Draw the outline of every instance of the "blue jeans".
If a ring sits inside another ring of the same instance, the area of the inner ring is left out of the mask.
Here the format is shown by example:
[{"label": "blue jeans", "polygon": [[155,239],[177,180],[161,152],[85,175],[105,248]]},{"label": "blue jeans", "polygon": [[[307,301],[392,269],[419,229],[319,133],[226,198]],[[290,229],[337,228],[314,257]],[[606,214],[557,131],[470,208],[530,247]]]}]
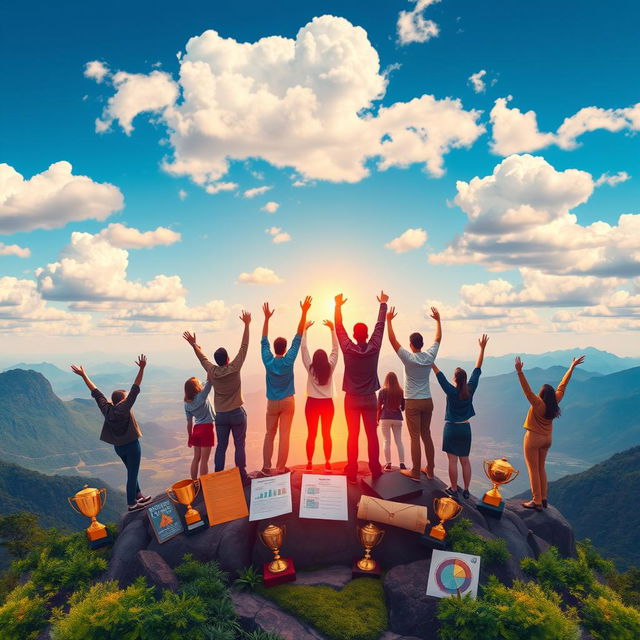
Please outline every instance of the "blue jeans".
[{"label": "blue jeans", "polygon": [[239,468],[242,480],[247,480],[245,444],[247,427],[247,415],[243,406],[233,410],[216,413],[215,425],[217,438],[217,444],[214,457],[215,470],[216,472],[224,470],[225,466],[225,458],[229,440],[230,434],[233,435],[235,450],[235,466]]},{"label": "blue jeans", "polygon": [[140,491],[138,483],[138,475],[141,458],[141,447],[138,439],[124,445],[115,445],[114,448],[116,453],[122,460],[127,470],[127,479],[126,488],[127,502],[129,506],[136,504],[137,496]]}]

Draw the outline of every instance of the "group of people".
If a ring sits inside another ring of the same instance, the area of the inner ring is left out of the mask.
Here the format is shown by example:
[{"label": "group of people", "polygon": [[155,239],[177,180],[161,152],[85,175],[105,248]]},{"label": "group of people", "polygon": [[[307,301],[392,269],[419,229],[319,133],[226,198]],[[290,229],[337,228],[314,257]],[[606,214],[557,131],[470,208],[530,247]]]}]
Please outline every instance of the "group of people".
[{"label": "group of people", "polygon": [[[295,410],[294,365],[299,352],[307,374],[305,414],[308,429],[306,443],[307,469],[311,471],[319,426],[322,434],[325,473],[333,473],[331,428],[335,411],[333,376],[338,360],[338,350],[342,351],[344,363],[344,410],[348,430],[346,475],[349,483],[357,483],[359,431],[363,425],[367,439],[369,470],[374,481],[391,468],[391,438],[392,434],[399,453],[400,472],[415,482],[434,476],[434,446],[430,430],[433,406],[429,379],[432,369],[447,398],[442,448],[447,455],[450,484],[446,491],[454,498],[459,498],[458,465],[462,466],[462,496],[468,499],[471,476],[469,457],[471,442],[470,420],[475,414],[473,399],[479,382],[488,336],[482,334],[475,368],[469,377],[464,369],[457,367],[450,382],[434,363],[443,337],[439,311],[432,306],[430,317],[437,323],[432,344],[425,349],[422,333],[411,333],[408,350],[399,343],[394,330],[395,307],[387,308],[389,296],[381,290],[377,320],[371,333],[364,322],[354,324],[351,338],[344,326],[342,308],[347,301],[341,293],[335,297],[335,321],[323,320],[331,335],[331,352],[319,348],[310,355],[306,335],[315,322],[307,320],[312,301],[310,295],[300,302],[301,314],[291,346],[283,336],[269,341],[269,322],[276,310],[264,303],[261,354],[266,376],[266,425],[263,447],[263,464],[259,474],[263,477],[287,472],[291,426]],[[248,351],[251,314],[244,310],[239,318],[244,325],[240,348],[233,361],[224,347],[217,348],[210,361],[190,331],[183,334],[207,374],[204,385],[196,376],[186,380],[184,400],[189,445],[194,451],[190,472],[193,479],[209,472],[208,460],[217,438],[213,470],[223,471],[230,437],[234,437],[235,463],[244,484],[248,484],[245,448],[247,421],[241,390],[241,371]],[[151,499],[140,491],[137,478],[140,462],[139,428],[132,411],[142,380],[146,359],[142,354],[137,361],[139,372],[128,394],[123,390],[114,391],[109,403],[80,366],[72,366],[72,370],[82,377],[105,417],[100,439],[113,445],[127,468],[127,499],[129,511],[143,508]],[[537,395],[532,392],[522,370],[521,358],[516,358],[515,367],[525,395],[531,405],[525,420],[524,452],[530,478],[532,499],[523,503],[526,508],[541,510],[547,506],[546,456],[550,448],[553,420],[560,415],[559,403],[575,367],[583,362],[584,357],[575,358],[557,389],[545,384]],[[391,345],[404,367],[404,390],[394,372],[388,373],[381,389],[377,369],[386,324]],[[410,439],[410,469],[405,465],[402,429],[405,421]],[[381,466],[378,427],[382,435],[385,466]],[[276,435],[279,448],[272,466]],[[209,397],[213,389],[213,407]]]}]

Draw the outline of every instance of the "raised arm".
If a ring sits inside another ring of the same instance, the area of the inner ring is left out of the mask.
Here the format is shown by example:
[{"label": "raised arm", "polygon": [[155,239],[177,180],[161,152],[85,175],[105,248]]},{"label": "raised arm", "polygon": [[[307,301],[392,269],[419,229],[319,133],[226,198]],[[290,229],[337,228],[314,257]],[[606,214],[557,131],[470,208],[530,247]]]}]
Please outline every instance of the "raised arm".
[{"label": "raised arm", "polygon": [[312,303],[312,296],[306,296],[304,301],[300,302],[301,311],[301,315],[299,323],[297,329],[296,334],[301,336],[304,332],[307,321],[307,315]]},{"label": "raised arm", "polygon": [[543,401],[535,394],[533,393],[527,380],[523,372],[523,363],[518,355],[515,360],[515,366],[522,389],[530,404],[536,405]]},{"label": "raised arm", "polygon": [[489,338],[484,333],[478,341],[480,348],[478,357],[476,363],[475,368],[481,369],[483,362],[485,349]]},{"label": "raised arm", "polygon": [[438,309],[432,306],[431,309],[431,313],[430,317],[436,321],[436,329],[434,338],[434,342],[440,343],[442,339],[442,333],[441,320],[440,315]]},{"label": "raised arm", "polygon": [[276,309],[270,309],[268,301],[263,304],[264,321],[263,324],[262,337],[268,337],[269,321],[273,315]]},{"label": "raised arm", "polygon": [[323,324],[329,328],[331,333],[332,349],[328,359],[332,370],[336,366],[338,359],[338,354],[339,346],[336,332],[333,323],[329,320],[324,320]]},{"label": "raised arm", "polygon": [[447,380],[445,375],[439,369],[433,362],[431,366],[442,389],[446,395],[457,394],[457,389]]},{"label": "raised arm", "polygon": [[139,368],[135,379],[133,384],[139,386],[141,385],[145,368],[147,363],[147,358],[144,354],[140,354],[138,358],[135,363]]},{"label": "raised arm", "polygon": [[556,390],[556,398],[558,403],[563,398],[566,388],[576,366],[582,364],[586,356],[583,355],[577,358],[573,358],[572,362],[570,366],[566,372]]},{"label": "raised arm", "polygon": [[343,324],[342,310],[342,306],[346,303],[347,299],[341,294],[335,295],[335,314],[334,312],[335,328],[339,344],[343,351],[347,348],[351,341],[347,334]]},{"label": "raised arm", "polygon": [[401,347],[401,346],[395,335],[392,323],[393,319],[398,315],[396,314],[395,307],[391,307],[387,313],[386,317],[387,321],[388,335],[390,342],[396,354]]},{"label": "raised arm", "polygon": [[380,296],[377,296],[377,299],[380,304],[378,316],[373,332],[369,341],[369,345],[376,349],[380,349],[382,341],[385,325],[385,319],[387,311],[387,302],[390,297],[381,290]]},{"label": "raised arm", "polygon": [[197,343],[196,338],[196,334],[185,331],[183,333],[183,337],[191,346],[196,356],[204,369],[208,374],[214,367],[214,365],[206,356],[199,345]]},{"label": "raised arm", "polygon": [[91,380],[84,370],[83,366],[79,365],[70,365],[73,372],[81,377],[90,391],[96,390],[96,386]]},{"label": "raised arm", "polygon": [[313,325],[313,322],[307,322],[305,326],[304,332],[302,338],[300,350],[302,361],[305,368],[308,372],[311,364],[311,358],[308,350],[307,341],[307,332],[309,327]]},{"label": "raised arm", "polygon": [[235,358],[228,364],[228,370],[231,371],[239,370],[243,364],[247,354],[249,342],[249,326],[252,318],[251,313],[243,310],[240,319],[244,324],[244,329],[239,350]]}]

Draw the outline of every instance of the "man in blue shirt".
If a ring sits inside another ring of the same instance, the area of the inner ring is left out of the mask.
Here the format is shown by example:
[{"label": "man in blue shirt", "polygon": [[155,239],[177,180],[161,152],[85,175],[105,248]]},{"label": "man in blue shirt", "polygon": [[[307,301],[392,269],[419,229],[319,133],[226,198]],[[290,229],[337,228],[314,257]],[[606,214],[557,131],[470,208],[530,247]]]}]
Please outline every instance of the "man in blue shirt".
[{"label": "man in blue shirt", "polygon": [[279,474],[287,472],[286,463],[289,450],[290,431],[295,409],[295,393],[293,368],[299,349],[306,322],[307,314],[313,299],[308,295],[300,304],[302,312],[296,334],[288,351],[286,338],[277,337],[274,342],[274,353],[272,353],[268,337],[269,320],[275,311],[270,309],[268,303],[263,304],[264,320],[261,344],[262,359],[266,372],[267,405],[266,420],[266,431],[263,448],[263,467],[260,475],[271,475],[271,465],[275,436],[279,428],[279,446],[275,473]]}]

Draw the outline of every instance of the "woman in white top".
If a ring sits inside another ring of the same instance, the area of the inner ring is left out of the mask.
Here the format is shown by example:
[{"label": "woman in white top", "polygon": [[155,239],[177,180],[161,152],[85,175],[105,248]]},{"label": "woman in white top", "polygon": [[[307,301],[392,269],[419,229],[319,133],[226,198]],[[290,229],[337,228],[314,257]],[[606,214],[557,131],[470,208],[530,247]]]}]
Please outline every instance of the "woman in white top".
[{"label": "woman in white top", "polygon": [[314,322],[307,322],[301,344],[301,355],[304,366],[308,373],[307,388],[307,399],[305,407],[305,414],[308,427],[308,436],[306,444],[306,449],[308,461],[307,470],[311,470],[316,438],[318,430],[318,424],[321,420],[324,453],[325,457],[325,472],[331,472],[330,458],[332,450],[331,427],[334,414],[333,391],[333,375],[338,359],[338,342],[333,323],[328,320],[324,320],[324,325],[330,328],[332,340],[332,350],[329,357],[324,349],[317,349],[311,359],[307,344],[307,331]]}]

